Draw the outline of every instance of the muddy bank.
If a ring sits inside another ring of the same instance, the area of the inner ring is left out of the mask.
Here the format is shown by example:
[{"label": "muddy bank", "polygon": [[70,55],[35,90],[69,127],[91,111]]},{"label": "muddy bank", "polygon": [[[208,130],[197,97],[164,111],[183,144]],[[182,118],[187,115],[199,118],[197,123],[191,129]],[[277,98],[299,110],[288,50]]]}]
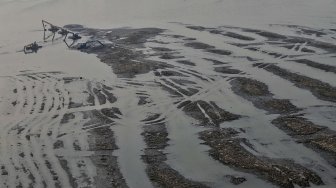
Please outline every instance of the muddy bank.
[{"label": "muddy bank", "polygon": [[317,125],[298,115],[289,115],[289,114],[298,112],[302,109],[299,109],[287,100],[273,99],[271,94],[268,89],[267,85],[258,81],[246,78],[237,78],[231,81],[233,91],[239,95],[250,101],[257,107],[268,111],[274,113],[287,114],[273,120],[272,123],[285,132],[296,139],[298,143],[299,142],[304,144],[304,145],[317,151],[331,164],[335,167],[336,161],[336,151],[335,142],[336,136],[335,132],[325,127]]},{"label": "muddy bank", "polygon": [[199,42],[191,42],[183,44],[187,47],[189,47],[195,49],[200,49],[206,52],[207,52],[220,55],[230,55],[233,53],[231,52],[226,50],[220,49],[216,49],[215,47],[208,44],[203,43]]},{"label": "muddy bank", "polygon": [[265,67],[264,68],[264,69],[274,74],[279,76],[284,79],[288,80],[295,84],[295,86],[311,91],[313,95],[322,100],[333,102],[336,102],[336,88],[327,83],[321,81],[316,79],[294,73],[291,72],[285,69],[283,69],[275,65],[270,65]]},{"label": "muddy bank", "polygon": [[303,187],[307,187],[311,185],[322,185],[324,184],[321,178],[314,172],[289,160],[279,160],[256,156],[252,154],[241,145],[244,145],[252,150],[253,150],[248,141],[237,137],[238,136],[238,132],[230,128],[226,129],[216,129],[200,132],[200,138],[205,141],[206,145],[210,146],[211,150],[209,152],[212,157],[226,165],[234,167],[247,172],[256,174],[262,178],[273,183],[274,184],[284,188],[293,188],[297,185]]},{"label": "muddy bank", "polygon": [[323,157],[331,164],[336,167],[336,132],[331,130],[326,127],[320,126],[313,123],[303,117],[297,116],[282,116],[272,121],[272,123],[282,130],[283,130],[288,134],[294,137],[298,141],[296,142],[302,143],[308,147],[320,153],[322,157]]},{"label": "muddy bank", "polygon": [[298,112],[300,109],[293,105],[289,100],[285,99],[275,99],[268,89],[267,85],[259,81],[253,79],[247,78],[239,77],[234,79],[230,82],[232,86],[232,90],[238,95],[250,101],[257,107],[265,110],[271,113],[287,114],[292,113]]},{"label": "muddy bank", "polygon": [[294,62],[307,65],[308,66],[322,70],[328,72],[336,73],[336,67],[334,66],[332,66],[316,62],[306,59],[299,59],[297,60],[293,60]]},{"label": "muddy bank", "polygon": [[[160,114],[153,114],[147,118],[143,121],[145,124],[143,128],[144,130],[142,134],[144,138],[147,148],[145,148],[144,154],[142,158],[145,163],[147,163],[147,167],[146,171],[150,179],[153,183],[154,187],[160,187],[185,188],[190,187],[201,188],[205,188],[209,187],[204,184],[190,180],[184,177],[164,162],[167,160],[166,153],[163,152],[165,148],[168,144],[168,134],[165,123],[162,120],[158,119],[160,116]],[[145,123],[156,119],[155,123]]]},{"label": "muddy bank", "polygon": [[221,73],[228,74],[238,74],[242,73],[242,71],[235,69],[233,69],[227,66],[223,66],[225,67],[216,67],[215,66],[214,71]]},{"label": "muddy bank", "polygon": [[[81,35],[85,35],[95,40],[107,40],[113,43],[105,43],[104,46],[80,49],[83,52],[96,54],[99,59],[103,62],[112,67],[114,73],[121,77],[133,77],[138,74],[143,74],[161,68],[171,67],[171,66],[159,61],[154,61],[146,59],[149,56],[144,54],[140,51],[135,50],[136,48],[140,48],[144,47],[144,43],[163,32],[165,30],[154,28],[132,29],[125,29],[127,28],[119,29],[103,30],[99,29],[85,28],[80,25],[68,25],[64,27],[77,32]],[[155,50],[163,53],[163,59],[171,59],[171,53],[168,53],[170,49],[161,48],[157,48],[153,50]]]}]

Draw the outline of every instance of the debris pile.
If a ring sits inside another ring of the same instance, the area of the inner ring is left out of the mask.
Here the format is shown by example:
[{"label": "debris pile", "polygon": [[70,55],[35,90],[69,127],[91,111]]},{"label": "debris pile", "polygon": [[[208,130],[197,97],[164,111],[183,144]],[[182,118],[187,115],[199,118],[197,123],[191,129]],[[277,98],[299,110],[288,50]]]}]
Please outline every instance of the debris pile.
[{"label": "debris pile", "polygon": [[[84,50],[86,49],[99,47],[103,47],[105,46],[101,41],[95,40],[88,40],[84,42],[80,43],[78,41],[83,38],[79,34],[66,29],[62,27],[57,26],[48,22],[44,20],[42,20],[43,30],[44,31],[43,38],[43,42],[48,42],[48,39],[52,38],[51,39],[52,43],[55,40],[63,39],[63,41],[69,49],[70,48],[80,50]],[[41,42],[36,42],[36,41],[32,43],[25,46],[23,50],[25,54],[36,53],[39,49],[43,47],[43,45],[40,45]],[[57,38],[54,38],[58,36],[56,35],[61,35]]]}]

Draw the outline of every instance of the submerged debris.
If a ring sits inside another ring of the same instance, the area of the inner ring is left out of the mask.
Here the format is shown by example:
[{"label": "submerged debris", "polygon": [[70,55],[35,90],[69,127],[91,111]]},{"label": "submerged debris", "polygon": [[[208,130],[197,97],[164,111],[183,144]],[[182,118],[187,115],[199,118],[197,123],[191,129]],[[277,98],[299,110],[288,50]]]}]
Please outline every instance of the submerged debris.
[{"label": "submerged debris", "polygon": [[32,43],[28,45],[24,46],[24,53],[26,54],[33,53],[37,53],[37,51],[41,48],[43,47],[39,45],[38,46],[37,42],[33,42],[35,43]]},{"label": "submerged debris", "polygon": [[[103,47],[105,46],[101,41],[97,40],[89,40],[85,42],[76,44],[76,42],[82,38],[79,34],[66,29],[62,27],[57,26],[48,22],[44,20],[42,20],[43,30],[43,41],[45,42],[51,37],[52,37],[51,41],[54,41],[55,39],[56,34],[59,34],[63,40],[67,47],[76,49],[81,50],[92,48],[96,48],[98,46]],[[28,45],[24,46],[24,52],[25,54],[32,53],[37,53],[37,51],[43,47],[39,45],[35,42]],[[47,32],[49,32],[52,34],[47,35]]]}]

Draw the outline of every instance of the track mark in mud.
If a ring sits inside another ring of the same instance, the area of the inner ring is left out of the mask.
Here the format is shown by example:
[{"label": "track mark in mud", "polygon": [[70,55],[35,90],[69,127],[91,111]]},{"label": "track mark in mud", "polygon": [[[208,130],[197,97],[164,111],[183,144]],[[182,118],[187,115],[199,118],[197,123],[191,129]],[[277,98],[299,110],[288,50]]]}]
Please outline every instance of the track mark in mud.
[{"label": "track mark in mud", "polygon": [[298,185],[304,187],[308,187],[311,183],[317,185],[322,185],[324,184],[322,180],[316,173],[290,161],[286,160],[282,160],[270,159],[262,157],[258,157],[252,154],[244,148],[241,144],[248,142],[243,139],[236,137],[238,134],[238,132],[230,128],[227,129],[214,129],[206,131],[200,133],[200,138],[206,142],[204,143],[211,147],[210,154],[212,157],[226,165],[232,166],[240,169],[244,171],[258,174],[260,177],[265,179],[281,187],[294,187],[294,185]]},{"label": "track mark in mud", "polygon": [[[71,96],[84,93],[84,97],[78,97],[74,103],[80,104],[75,108],[85,107],[89,104],[93,105],[94,99],[90,99],[86,94],[90,93],[90,85],[94,90],[102,89],[101,93],[96,92],[97,100],[101,99],[106,96],[104,104],[108,102],[113,103],[117,100],[110,91],[113,89],[103,85],[103,86],[81,78],[73,78],[65,77],[59,73],[46,72],[44,73],[34,73],[18,75],[16,79],[18,86],[14,91],[18,96],[15,114],[20,114],[19,118],[7,124],[1,136],[1,157],[0,164],[4,164],[1,169],[2,176],[6,176],[1,183],[6,186],[20,186],[25,185],[29,187],[90,187],[96,184],[94,178],[98,177],[95,173],[96,166],[99,166],[100,174],[105,176],[108,181],[114,178],[115,182],[120,181],[118,185],[122,185],[120,178],[116,174],[119,168],[116,162],[116,157],[112,156],[111,162],[109,166],[110,170],[104,171],[105,165],[100,163],[100,156],[105,155],[102,148],[97,149],[98,146],[107,145],[101,141],[94,143],[88,149],[87,134],[95,135],[92,133],[97,129],[105,129],[101,132],[108,134],[109,136],[96,135],[96,137],[101,138],[109,142],[111,133],[105,130],[112,121],[103,117],[108,116],[112,118],[119,118],[113,114],[121,115],[120,111],[116,108],[107,109],[103,108],[101,112],[85,113],[79,117],[80,112],[74,113],[65,113],[72,107],[70,100]],[[16,141],[11,143],[5,141],[9,139]],[[90,122],[90,125],[85,124],[86,121]],[[96,159],[97,165],[92,163]],[[112,167],[114,175],[110,172]],[[110,186],[110,181],[105,186]],[[99,155],[94,152],[92,151],[98,151]]]},{"label": "track mark in mud", "polygon": [[[41,81],[42,76],[39,74],[29,74],[31,75],[24,74],[17,77],[26,85],[24,86],[22,92],[17,91],[22,95],[19,101],[26,101],[21,107],[26,109],[17,111],[21,113],[20,121],[16,123],[14,121],[7,134],[11,137],[15,137],[16,142],[7,147],[11,152],[8,154],[12,157],[9,159],[16,162],[13,164],[16,169],[18,164],[22,170],[17,170],[19,175],[22,171],[25,175],[20,174],[20,183],[28,184],[31,186],[35,185],[38,186],[42,185],[44,181],[41,180],[42,175],[38,172],[42,169],[48,169],[42,178],[47,178],[49,172],[55,175],[55,171],[51,167],[50,163],[44,163],[43,158],[39,164],[33,162],[37,159],[42,147],[40,145],[35,143],[35,139],[41,139],[40,134],[33,131],[42,124],[46,125],[43,127],[48,127],[48,123],[53,124],[52,121],[48,122],[48,118],[40,114],[42,113],[51,112],[54,108],[54,103],[58,102],[54,96],[55,92],[51,92],[54,87],[59,87],[55,83],[54,79],[46,79]],[[31,155],[31,151],[27,151],[33,149],[33,148],[37,150],[36,155]],[[11,171],[9,176],[15,176],[15,174]],[[13,133],[18,129],[17,134],[13,134]],[[21,159],[16,158],[20,155]],[[54,184],[58,184],[56,180]],[[13,181],[9,184],[13,185]],[[27,183],[28,179],[31,181]]]},{"label": "track mark in mud", "polygon": [[210,103],[204,101],[198,100],[200,101],[188,102],[184,102],[188,104],[180,104],[180,109],[183,105],[183,111],[188,115],[200,121],[201,121],[201,126],[219,126],[219,124],[226,121],[230,121],[234,120],[239,119],[240,116],[226,111],[217,106],[214,102],[210,102]]},{"label": "track mark in mud", "polygon": [[106,103],[106,98],[104,94],[102,94],[101,90],[99,90],[95,88],[94,87],[93,92],[98,98],[98,102],[99,100],[100,105],[102,105]]}]

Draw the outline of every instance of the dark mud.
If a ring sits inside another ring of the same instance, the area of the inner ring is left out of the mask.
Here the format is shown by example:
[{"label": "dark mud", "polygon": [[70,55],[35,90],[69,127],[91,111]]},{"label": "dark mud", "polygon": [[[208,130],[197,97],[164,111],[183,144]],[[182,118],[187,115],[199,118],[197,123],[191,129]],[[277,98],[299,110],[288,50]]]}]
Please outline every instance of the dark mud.
[{"label": "dark mud", "polygon": [[180,96],[186,95],[187,96],[191,96],[197,93],[198,91],[197,89],[191,88],[184,89],[179,86],[176,83],[169,81],[168,80],[163,78],[162,80],[166,85],[162,88],[166,88],[168,92],[169,92],[173,95]]},{"label": "dark mud", "polygon": [[207,52],[220,55],[231,55],[232,53],[232,52],[225,50],[220,49],[216,49],[215,47],[204,43],[198,42],[189,42],[191,43],[187,43],[183,44],[187,47],[190,47],[194,49],[201,49],[205,51],[206,52]]},{"label": "dark mud", "polygon": [[331,130],[326,127],[320,126],[313,123],[305,118],[298,116],[282,116],[272,121],[272,123],[282,130],[283,130],[295,138],[297,141],[318,152],[331,164],[336,167],[336,132]]},{"label": "dark mud", "polygon": [[[147,173],[150,179],[153,183],[154,187],[161,187],[184,188],[191,187],[200,188],[204,188],[209,187],[201,183],[192,181],[187,179],[180,174],[164,162],[167,160],[166,155],[163,151],[168,144],[168,134],[165,123],[164,122],[160,123],[152,123],[144,125],[144,131],[142,134],[146,143],[147,147],[144,152],[142,158],[147,165]],[[157,119],[161,114],[152,114],[142,122],[151,121]]]},{"label": "dark mud", "polygon": [[188,47],[190,47],[196,49],[204,49],[202,50],[207,49],[214,49],[215,47],[204,43],[198,42],[191,42],[189,43],[185,43],[184,45]]},{"label": "dark mud", "polygon": [[265,84],[259,81],[252,79],[248,78],[238,77],[231,81],[232,89],[236,94],[250,101],[257,107],[265,110],[271,113],[287,114],[292,113],[298,112],[300,109],[293,105],[289,100],[285,99],[277,99],[273,98],[273,94],[268,90],[268,86]]},{"label": "dark mud", "polygon": [[122,175],[120,171],[116,156],[112,155],[114,150],[118,149],[115,143],[115,139],[113,133],[109,127],[98,128],[90,131],[91,135],[89,137],[90,146],[90,150],[96,153],[90,157],[97,169],[97,175],[95,178],[95,185],[102,188],[115,187],[121,187],[125,188],[128,187],[125,180]]},{"label": "dark mud", "polygon": [[175,61],[181,64],[193,66],[195,66],[195,63],[192,62],[187,60],[177,60],[179,61]]},{"label": "dark mud", "polygon": [[200,26],[187,26],[187,28],[200,31],[208,31],[210,33],[215,34],[219,34],[228,37],[245,41],[251,41],[256,40],[253,38],[248,36],[242,35],[237,33],[224,31],[220,29],[210,28],[208,28]]},{"label": "dark mud", "polygon": [[[112,121],[106,118],[103,114],[109,117],[114,118],[118,118],[113,114],[121,114],[117,108],[110,109],[102,109],[101,112],[95,110],[82,112],[84,115],[84,119],[90,120],[82,127],[85,131],[85,126],[89,126],[97,124],[94,128],[88,131],[90,133],[88,137],[89,146],[88,151],[95,152],[90,157],[96,168],[97,176],[93,178],[95,182],[90,183],[102,188],[113,187],[128,187],[119,169],[119,166],[117,162],[117,157],[112,154],[114,150],[118,149],[117,144],[116,146],[114,135],[112,131],[109,126],[105,126],[101,127],[101,125],[112,122]],[[60,159],[61,164],[67,172],[73,187],[78,187],[76,181],[76,177],[73,177],[69,171],[69,168],[66,160]],[[75,118],[75,114],[69,113],[64,115],[61,124],[69,123],[69,121]],[[64,147],[62,140],[58,140],[54,145],[55,149]],[[74,149],[80,151],[82,150],[76,142],[73,142]]]},{"label": "dark mud", "polygon": [[167,77],[172,76],[185,77],[185,75],[175,71],[168,70],[164,70],[160,72],[158,72],[157,76],[169,76]]},{"label": "dark mud", "polygon": [[226,74],[238,74],[242,73],[242,71],[235,69],[230,68],[227,66],[223,66],[225,67],[216,67],[213,69],[217,72],[218,72]]},{"label": "dark mud", "polygon": [[[132,29],[123,29],[101,30],[97,29],[85,28],[79,25],[69,25],[65,26],[71,30],[79,32],[79,34],[91,36],[91,38],[97,39],[99,40],[106,39],[115,44],[106,44],[98,49],[92,48],[83,49],[80,51],[87,53],[91,53],[96,54],[99,59],[103,62],[112,67],[114,73],[121,77],[133,77],[138,74],[143,74],[160,68],[171,67],[171,66],[161,62],[146,59],[147,56],[141,52],[134,49],[144,47],[144,43],[150,41],[148,40],[163,32],[165,30],[154,28]],[[182,58],[166,52],[170,49],[161,48],[157,48],[156,51],[165,52],[161,55],[162,59],[169,59]]]},{"label": "dark mud", "polygon": [[285,69],[283,69],[275,65],[270,65],[266,67],[263,68],[266,70],[285,79],[290,81],[300,88],[307,89],[312,92],[313,95],[322,100],[333,102],[336,102],[336,88],[327,83],[322,82],[322,81],[305,76],[294,73],[291,72]]},{"label": "dark mud", "polygon": [[231,52],[226,50],[214,49],[209,49],[205,51],[211,53],[212,53],[220,55],[230,55],[233,53]]},{"label": "dark mud", "polygon": [[203,126],[219,126],[221,122],[222,123],[226,121],[232,121],[240,118],[241,116],[228,112],[223,109],[219,107],[213,102],[208,103],[208,102],[203,101],[199,100],[200,101],[196,101],[187,103],[181,103],[179,107],[181,108],[183,105],[183,111],[188,115],[200,121],[200,125]]},{"label": "dark mud", "polygon": [[98,102],[99,100],[100,105],[102,105],[106,103],[106,99],[105,95],[100,91],[102,90],[99,90],[95,88],[94,87],[93,92],[98,98]]},{"label": "dark mud", "polygon": [[112,89],[108,89],[107,86],[103,85],[102,93],[103,92],[105,94],[106,98],[111,104],[117,101],[117,98],[112,94],[114,93],[109,92],[111,91],[108,91]]},{"label": "dark mud", "polygon": [[[256,30],[258,31],[250,31],[266,38],[271,41],[280,41],[282,42],[294,44],[299,43],[307,43],[306,47],[307,46],[314,47],[320,49],[321,49],[329,53],[335,53],[336,51],[336,45],[330,43],[319,41],[313,39],[302,37],[287,36],[271,32],[264,31],[260,31]],[[248,30],[245,31],[249,32]]]},{"label": "dark mud", "polygon": [[[301,109],[293,105],[290,100],[275,98],[265,83],[249,78],[236,77],[246,73],[242,70],[262,68],[293,83],[298,87],[310,90],[314,95],[323,100],[336,102],[335,88],[318,80],[297,74],[268,63],[264,59],[277,58],[321,70],[332,73],[336,72],[334,67],[309,60],[309,56],[318,55],[328,56],[336,52],[335,44],[319,41],[318,36],[325,36],[324,30],[315,30],[310,28],[292,27],[301,37],[288,36],[283,34],[254,29],[228,27],[208,28],[200,26],[186,26],[195,32],[200,31],[235,47],[251,50],[247,53],[255,54],[254,58],[240,54],[240,50],[230,51],[201,42],[205,41],[180,35],[165,34],[163,29],[151,28],[92,29],[77,25],[68,25],[67,28],[90,40],[101,40],[104,46],[93,46],[79,50],[85,53],[95,54],[100,60],[108,65],[118,77],[128,77],[116,81],[114,86],[109,87],[101,83],[92,82],[81,77],[73,77],[57,78],[65,88],[65,94],[60,87],[55,90],[60,99],[56,114],[52,114],[58,97],[35,97],[33,105],[40,104],[36,112],[51,114],[52,122],[61,118],[59,133],[49,146],[61,153],[65,148],[69,149],[70,160],[68,155],[60,156],[54,162],[42,159],[55,182],[47,182],[42,176],[41,185],[53,183],[57,187],[61,187],[52,165],[59,162],[63,170],[56,172],[68,176],[72,187],[128,187],[117,160],[123,160],[123,153],[119,159],[114,155],[117,149],[116,136],[110,127],[124,121],[128,113],[123,114],[123,102],[114,104],[118,100],[114,94],[114,90],[125,92],[125,95],[135,90],[135,105],[141,105],[138,110],[154,110],[161,107],[162,103],[155,103],[153,98],[158,99],[153,88],[146,90],[148,86],[166,90],[171,94],[172,99],[162,100],[163,104],[178,108],[196,121],[198,126],[203,126],[200,138],[210,149],[209,153],[212,158],[236,170],[253,174],[280,187],[290,188],[323,185],[322,179],[313,171],[288,159],[273,159],[262,156],[249,140],[262,135],[253,135],[245,128],[220,128],[222,123],[239,119],[240,115],[231,113],[222,107],[227,105],[233,107],[229,100],[225,100],[221,107],[208,99],[214,97],[225,97],[226,88],[215,88],[223,82],[231,82],[233,93],[251,102],[255,107],[266,110],[260,113],[268,117],[268,113],[281,114],[271,123],[292,137],[298,144],[288,149],[282,149],[278,152],[294,151],[290,149],[308,147],[315,151],[336,167],[336,137],[334,131],[314,123],[297,114]],[[154,187],[211,187],[215,182],[197,182],[187,178],[190,174],[182,174],[168,165],[166,152],[169,141],[171,128],[172,118],[167,119],[160,114],[148,114],[148,117],[137,123],[143,125],[142,136],[145,146],[141,151],[141,158],[145,164],[145,170]],[[31,170],[24,167],[26,161],[16,161],[31,159],[40,174],[35,158],[39,156],[28,151],[22,152],[21,143],[13,146],[1,142],[5,157],[13,164],[18,163],[23,166],[15,166],[12,170],[27,173]],[[20,101],[20,97],[34,88],[39,79],[52,80],[54,75],[42,73],[38,76],[31,74],[22,74],[32,83],[32,88],[20,83],[21,87],[8,91],[19,96],[17,100],[10,100],[15,107],[31,108],[29,96]],[[37,127],[29,130],[27,135],[19,136],[28,142],[26,146],[46,153],[45,146],[33,145],[35,137],[47,141],[53,135],[53,131],[45,131],[45,137],[41,134],[34,135],[29,133],[37,131]],[[249,184],[250,179],[241,175],[227,175],[224,171],[221,177],[227,183],[244,187],[255,186]],[[316,169],[321,165],[321,175],[330,172],[323,172],[322,168],[329,168],[327,164],[316,164],[320,159],[314,159],[309,156],[299,156],[315,163],[308,167]],[[1,166],[1,174],[10,177],[12,172],[8,167],[12,164]],[[73,164],[84,171],[80,178],[73,174]],[[94,178],[85,172],[91,165],[95,167],[97,174]],[[61,107],[69,107],[71,112],[67,112],[62,118],[57,115]],[[23,122],[16,131],[16,127],[7,133],[24,134]],[[147,73],[145,82],[134,78],[138,75]],[[165,41],[160,41],[160,37],[174,40],[173,44]],[[259,147],[277,147],[271,140],[269,144]],[[35,124],[45,127],[42,121],[31,121]],[[244,133],[244,138],[240,138],[238,130]],[[91,160],[86,164],[80,157]],[[330,184],[329,175],[324,182]],[[90,145],[83,143],[87,137]],[[291,52],[299,55],[289,55],[285,52]],[[4,134],[5,138],[12,138],[13,134],[8,136]],[[22,182],[17,182],[18,187],[23,186]],[[225,95],[217,96],[222,90]],[[260,132],[260,127],[256,126],[255,130]],[[66,97],[71,101],[66,105]],[[77,49],[79,43],[71,49]],[[47,93],[53,93],[49,87]],[[230,126],[229,122],[221,126]],[[256,42],[255,35],[260,36]],[[169,116],[170,108],[165,115]],[[18,158],[14,155],[17,150]],[[282,138],[273,138],[277,141]],[[249,125],[238,125],[244,127]]]},{"label": "dark mud", "polygon": [[245,149],[241,144],[248,145],[246,140],[237,137],[238,132],[230,128],[226,129],[216,129],[200,132],[200,138],[205,141],[205,144],[210,146],[211,150],[209,151],[211,156],[224,164],[240,169],[240,170],[256,174],[262,178],[273,183],[274,184],[284,188],[293,188],[297,185],[304,187],[310,186],[311,184],[320,185],[324,184],[321,178],[317,174],[310,170],[291,161],[285,160],[278,160],[255,156]]},{"label": "dark mud", "polygon": [[[152,28],[103,30],[86,28],[78,25],[67,26],[72,30],[88,36],[92,39],[107,40],[113,43],[99,48],[81,49],[82,52],[96,54],[101,61],[112,67],[113,72],[120,77],[132,78],[137,75],[153,72],[156,85],[169,92],[174,99],[174,103],[186,114],[198,121],[200,126],[211,128],[200,133],[200,138],[211,148],[210,155],[224,164],[242,171],[258,175],[259,177],[280,187],[291,188],[297,186],[305,187],[317,185],[324,185],[322,179],[314,172],[288,159],[278,160],[252,154],[247,148],[256,151],[247,139],[239,138],[238,132],[230,128],[224,129],[218,128],[222,122],[238,120],[241,116],[222,109],[213,102],[209,102],[200,98],[193,101],[190,97],[202,91],[202,87],[197,87],[197,79],[210,83],[218,80],[202,73],[196,69],[198,65],[190,61],[186,55],[174,49],[163,47],[151,47],[153,53],[148,55],[135,48],[143,48],[146,41],[162,44],[168,43],[155,40],[154,37],[159,35],[178,40],[183,47],[191,48],[198,52],[222,58],[225,60],[203,59],[217,66],[213,67],[214,71],[224,74],[245,74],[240,70],[231,68],[231,62],[226,62],[224,57],[235,53],[200,42],[193,38],[189,38],[179,35],[165,35],[161,29]],[[254,79],[238,77],[230,81],[234,93],[250,101],[257,107],[271,113],[284,115],[272,122],[272,123],[290,135],[298,141],[321,153],[331,164],[335,165],[335,134],[326,128],[314,124],[305,119],[291,116],[301,110],[286,99],[276,99],[269,90],[267,85]],[[167,157],[165,151],[169,141],[167,127],[165,120],[160,114],[152,114],[143,120],[143,136],[146,146],[141,157],[146,164],[146,172],[154,187],[208,187],[203,183],[190,180],[180,174],[166,163]],[[107,187],[113,185],[112,187],[127,187],[125,181],[120,173],[116,157],[111,154],[117,149],[112,131],[107,127],[99,127],[108,124],[114,125],[113,119],[117,119],[122,115],[119,109],[108,108],[84,113],[86,117],[91,120],[83,126],[90,128],[90,149],[96,153],[91,157],[97,167],[98,175],[95,180],[98,187]],[[290,49],[295,48],[306,53],[315,53],[310,47],[318,48],[331,53],[334,48],[333,45],[301,37],[294,37],[266,31],[240,28],[238,33],[226,31],[225,27],[215,28],[207,28],[199,26],[186,26],[191,29],[222,35],[237,40],[236,46],[240,47],[277,58],[291,57],[281,53],[264,50],[261,45],[276,45]],[[336,91],[333,87],[318,80],[296,74],[272,65],[264,63],[257,63],[253,65],[293,82],[296,86],[310,90],[318,98],[334,102],[336,101]],[[114,88],[92,88],[92,97],[97,96],[100,104],[113,103],[117,100],[112,93]],[[314,62],[303,60],[295,61],[325,71],[334,72],[331,67]],[[138,92],[138,105],[148,106],[153,105],[150,96],[142,92]],[[230,175],[225,178],[234,185],[244,184],[247,179],[243,177]],[[246,43],[256,39],[239,33],[249,32],[263,37],[265,41],[258,43]],[[130,85],[143,87],[144,84],[132,82],[127,82]],[[163,60],[158,61],[148,60],[152,55]],[[306,47],[296,47],[296,43],[307,43]],[[301,30],[305,34],[319,34],[306,30]],[[179,63],[176,67],[167,63],[173,61]],[[245,57],[250,61],[256,61],[256,59]],[[68,121],[71,117],[65,117],[64,122]],[[97,127],[89,126],[98,123]]]},{"label": "dark mud", "polygon": [[[58,159],[62,168],[63,168],[69,178],[70,184],[73,187],[78,187],[78,185],[76,181],[76,178],[73,177],[70,171],[70,168],[69,168],[67,160],[63,159],[62,157],[58,157]],[[47,185],[44,182],[46,188]]]},{"label": "dark mud", "polygon": [[242,177],[238,177],[231,175],[226,175],[225,177],[229,179],[230,183],[232,183],[234,185],[238,185],[244,183],[246,180],[246,178]]},{"label": "dark mud", "polygon": [[179,59],[184,58],[184,56],[178,55],[177,55],[174,53],[164,53],[164,54],[160,56],[160,58],[166,60]]},{"label": "dark mud", "polygon": [[304,64],[311,67],[322,70],[328,72],[336,73],[336,67],[334,66],[332,66],[324,64],[319,63],[306,59],[300,59],[296,60],[293,60],[294,62]]},{"label": "dark mud", "polygon": [[[217,34],[236,39],[240,40],[244,42],[256,40],[252,37],[229,31],[228,30],[236,29],[237,31],[255,34],[265,38],[265,43],[255,44],[251,44],[241,43],[233,44],[241,47],[245,46],[246,47],[251,45],[256,46],[267,44],[285,44],[284,47],[291,49],[290,47],[294,47],[295,44],[306,44],[304,48],[301,49],[301,52],[310,53],[315,53],[315,50],[310,48],[316,48],[324,51],[328,53],[336,53],[336,45],[331,42],[327,42],[313,39],[309,37],[313,35],[317,37],[321,37],[327,35],[328,31],[321,29],[315,29],[307,27],[288,25],[284,27],[294,28],[296,31],[296,33],[300,35],[300,37],[296,36],[289,36],[277,33],[264,30],[245,28],[234,27],[226,26],[215,28],[208,28],[200,26],[186,26],[187,28],[200,31],[206,31],[212,34]],[[249,49],[254,50],[257,48],[251,47],[246,48]],[[276,57],[281,57],[278,55],[272,54]]]},{"label": "dark mud", "polygon": [[246,36],[231,32],[228,32],[223,34],[222,35],[233,38],[241,40],[250,41],[256,40],[254,38]]},{"label": "dark mud", "polygon": [[224,62],[213,59],[205,58],[203,59],[211,62],[215,65],[219,65],[228,64],[227,62]]}]

